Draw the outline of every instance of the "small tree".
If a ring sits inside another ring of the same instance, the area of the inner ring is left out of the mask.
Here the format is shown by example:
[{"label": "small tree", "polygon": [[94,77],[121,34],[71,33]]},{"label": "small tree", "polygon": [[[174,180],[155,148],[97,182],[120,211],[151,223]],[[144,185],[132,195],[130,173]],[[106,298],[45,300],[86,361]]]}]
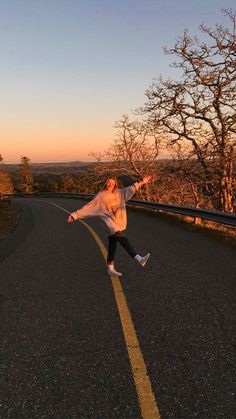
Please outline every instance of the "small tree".
[{"label": "small tree", "polygon": [[78,189],[78,181],[72,175],[68,173],[65,173],[61,175],[61,186],[60,188],[62,192],[67,192],[76,193]]},{"label": "small tree", "polygon": [[14,193],[13,192],[13,186],[9,174],[1,170],[0,173],[0,195],[5,195]]},{"label": "small tree", "polygon": [[18,189],[23,192],[28,193],[32,191],[33,189],[33,181],[32,170],[30,164],[30,160],[28,157],[24,156],[22,156],[21,159],[21,163],[19,171],[19,178]]},{"label": "small tree", "polygon": [[[13,185],[10,177],[8,173],[7,174],[4,170],[0,170],[0,196],[6,194],[12,194],[13,192]],[[3,158],[1,154],[0,155],[0,163],[2,167],[3,165]]]}]

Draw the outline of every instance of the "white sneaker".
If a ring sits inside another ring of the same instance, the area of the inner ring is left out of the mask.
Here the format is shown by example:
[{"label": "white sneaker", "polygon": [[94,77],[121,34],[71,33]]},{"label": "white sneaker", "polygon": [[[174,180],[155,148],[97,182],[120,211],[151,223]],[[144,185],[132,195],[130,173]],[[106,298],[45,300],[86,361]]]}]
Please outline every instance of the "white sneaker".
[{"label": "white sneaker", "polygon": [[136,255],[135,259],[141,264],[141,266],[145,267],[150,256],[150,253],[148,253],[144,256]]},{"label": "white sneaker", "polygon": [[114,275],[115,276],[122,276],[122,273],[119,272],[115,270],[114,266],[112,265],[109,266],[108,264],[107,274],[110,276]]}]

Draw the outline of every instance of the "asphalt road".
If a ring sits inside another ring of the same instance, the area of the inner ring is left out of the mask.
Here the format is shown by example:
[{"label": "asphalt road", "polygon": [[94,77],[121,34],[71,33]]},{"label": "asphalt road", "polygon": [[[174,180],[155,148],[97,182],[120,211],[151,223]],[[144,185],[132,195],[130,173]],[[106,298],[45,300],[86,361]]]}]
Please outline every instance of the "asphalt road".
[{"label": "asphalt road", "polygon": [[[141,418],[140,407],[111,281],[106,274],[106,266],[99,247],[85,226],[77,222],[68,225],[66,213],[48,203],[35,199],[17,199],[23,210],[21,219],[15,231],[0,244],[0,300],[1,318],[0,341],[1,354],[0,363],[0,419],[45,418],[49,419],[86,418],[119,419]],[[138,211],[130,210],[128,214],[128,236],[139,254],[151,253],[150,261],[145,269],[129,258],[121,247],[117,253],[117,269],[124,273],[121,281],[156,400],[162,419],[219,419],[232,419],[236,418],[235,389],[235,308],[236,247],[217,236],[167,218]],[[83,204],[76,200],[47,198],[71,212]],[[86,222],[94,228],[106,244],[106,234],[101,221],[91,219]]]}]

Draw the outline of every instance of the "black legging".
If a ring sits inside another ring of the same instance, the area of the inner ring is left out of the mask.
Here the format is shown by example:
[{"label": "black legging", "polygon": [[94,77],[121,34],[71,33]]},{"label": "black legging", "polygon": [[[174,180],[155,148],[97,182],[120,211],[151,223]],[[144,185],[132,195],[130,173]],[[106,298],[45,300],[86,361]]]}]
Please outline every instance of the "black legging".
[{"label": "black legging", "polygon": [[127,252],[130,256],[132,258],[134,258],[137,254],[130,244],[127,238],[123,232],[119,231],[114,234],[115,235],[108,236],[108,250],[107,263],[110,263],[114,261],[115,254],[117,246],[117,242],[119,242]]}]

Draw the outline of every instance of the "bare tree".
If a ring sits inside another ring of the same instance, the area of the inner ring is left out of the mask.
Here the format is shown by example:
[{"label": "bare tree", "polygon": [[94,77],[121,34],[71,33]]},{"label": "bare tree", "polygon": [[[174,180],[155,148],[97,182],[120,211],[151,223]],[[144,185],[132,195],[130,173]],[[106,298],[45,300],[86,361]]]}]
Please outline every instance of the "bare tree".
[{"label": "bare tree", "polygon": [[[170,188],[172,191],[173,203],[177,203],[184,205],[192,206],[196,208],[201,207],[215,209],[215,198],[206,188],[206,183],[209,187],[210,181],[215,182],[214,178],[206,179],[205,172],[198,159],[193,158],[191,148],[188,143],[178,142],[168,147],[168,151],[172,158],[166,161],[165,164],[159,164],[159,178],[161,183],[165,182],[165,193],[168,202],[171,202],[168,192]],[[214,185],[211,185],[211,190],[214,190]],[[168,182],[165,181],[168,175]]]},{"label": "bare tree", "polygon": [[[94,155],[98,159],[97,171],[101,176],[114,175],[118,176],[122,174],[123,179],[126,176],[134,180],[148,174],[152,174],[156,173],[157,163],[161,140],[156,130],[152,130],[150,126],[141,121],[135,120],[131,121],[127,115],[124,115],[120,120],[115,123],[116,133],[116,137],[108,150],[98,156]],[[144,199],[155,199],[153,185],[151,184],[141,191],[140,194]]]},{"label": "bare tree", "polygon": [[164,80],[160,79],[155,81],[146,93],[148,100],[141,111],[147,113],[149,123],[157,129],[162,129],[164,135],[171,135],[170,144],[186,142],[190,145],[193,160],[197,159],[204,173],[205,181],[205,192],[210,196],[218,199],[218,208],[224,211],[233,212],[232,202],[233,198],[232,186],[233,180],[233,157],[236,144],[236,30],[236,13],[231,10],[224,11],[233,26],[229,29],[221,25],[217,25],[213,28],[209,28],[203,24],[199,28],[209,40],[208,44],[200,41],[196,38],[192,38],[186,31],[182,37],[178,38],[173,48],[165,49],[165,53],[177,56],[178,61],[174,62],[173,66],[183,71],[180,81]]}]

